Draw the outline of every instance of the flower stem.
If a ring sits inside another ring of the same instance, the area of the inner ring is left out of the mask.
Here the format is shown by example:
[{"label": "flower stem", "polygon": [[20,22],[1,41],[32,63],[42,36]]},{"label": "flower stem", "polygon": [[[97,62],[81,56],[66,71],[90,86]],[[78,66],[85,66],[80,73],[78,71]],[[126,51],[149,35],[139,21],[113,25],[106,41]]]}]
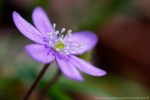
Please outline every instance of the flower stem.
[{"label": "flower stem", "polygon": [[59,68],[58,71],[54,78],[40,91],[39,94],[38,100],[43,100],[45,96],[48,92],[48,91],[57,81],[60,77],[61,76],[61,72]]},{"label": "flower stem", "polygon": [[28,91],[25,96],[23,100],[28,100],[36,86],[37,86],[42,77],[48,68],[48,66],[51,64],[45,64],[43,68],[38,76]]}]

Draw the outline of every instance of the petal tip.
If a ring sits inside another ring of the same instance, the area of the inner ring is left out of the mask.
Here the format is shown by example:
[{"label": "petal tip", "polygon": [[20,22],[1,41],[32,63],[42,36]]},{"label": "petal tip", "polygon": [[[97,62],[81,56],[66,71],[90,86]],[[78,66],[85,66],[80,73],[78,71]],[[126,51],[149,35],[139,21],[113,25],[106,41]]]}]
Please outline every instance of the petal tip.
[{"label": "petal tip", "polygon": [[14,10],[12,14],[13,18],[13,19],[19,14],[15,11]]},{"label": "petal tip", "polygon": [[98,76],[103,76],[107,74],[107,72],[103,70],[100,71]]},{"label": "petal tip", "polygon": [[104,76],[108,73],[105,71],[100,69],[99,72],[97,69],[97,72],[93,73],[88,74],[94,76],[95,76],[99,77],[97,76]]},{"label": "petal tip", "polygon": [[16,11],[13,11],[13,15],[17,13]]},{"label": "petal tip", "polygon": [[21,17],[20,14],[15,11],[12,13],[13,20],[15,24],[16,24],[19,17]]},{"label": "petal tip", "polygon": [[34,8],[36,9],[42,9],[42,7],[41,6],[37,6],[37,7]]},{"label": "petal tip", "polygon": [[39,6],[38,5],[35,9],[34,7],[33,13],[37,11],[41,11],[42,10],[43,12],[43,8]]}]

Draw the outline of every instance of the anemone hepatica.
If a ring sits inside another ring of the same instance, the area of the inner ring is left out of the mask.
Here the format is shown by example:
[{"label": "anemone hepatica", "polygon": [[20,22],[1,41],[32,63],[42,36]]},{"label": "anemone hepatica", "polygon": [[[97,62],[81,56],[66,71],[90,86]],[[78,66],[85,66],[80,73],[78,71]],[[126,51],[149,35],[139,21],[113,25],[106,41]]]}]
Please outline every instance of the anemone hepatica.
[{"label": "anemone hepatica", "polygon": [[71,79],[76,80],[82,81],[84,80],[80,73],[79,73],[78,69],[82,71],[87,74],[94,76],[101,76],[107,74],[104,70],[97,68],[89,63],[73,55],[78,55],[83,53],[93,48],[96,44],[98,40],[97,36],[93,33],[89,31],[74,32],[73,34],[71,30],[66,31],[63,27],[60,31],[56,30],[56,24],[52,25],[46,14],[42,8],[40,7],[36,7],[32,13],[32,17],[35,27],[33,26],[20,16],[17,12],[13,11],[13,19],[16,26],[21,33],[28,38],[33,41],[37,43],[35,44],[30,44],[25,47],[26,50],[32,58],[40,62],[45,64],[50,63],[55,60],[56,60],[56,62],[63,74]]}]

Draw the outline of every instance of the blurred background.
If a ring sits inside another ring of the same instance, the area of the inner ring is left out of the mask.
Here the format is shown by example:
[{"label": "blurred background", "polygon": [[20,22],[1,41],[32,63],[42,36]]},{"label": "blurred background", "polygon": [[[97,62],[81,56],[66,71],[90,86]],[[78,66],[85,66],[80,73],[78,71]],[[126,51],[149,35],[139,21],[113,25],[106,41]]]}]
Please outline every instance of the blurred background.
[{"label": "blurred background", "polygon": [[[40,71],[43,65],[31,59],[24,50],[24,46],[32,42],[23,36],[17,29],[14,24],[12,20],[12,12],[16,11],[21,14],[23,18],[32,23],[31,14],[34,7],[39,6],[43,7],[47,13],[49,17],[53,23],[57,23],[57,28],[59,29],[63,27],[67,29],[71,29],[74,31],[86,30],[90,30],[96,33],[99,39],[97,46],[93,50],[79,56],[82,58],[94,64],[94,65],[107,71],[107,75],[102,77],[94,77],[87,75],[83,74],[85,81],[83,82],[78,82],[70,80],[63,76],[60,79],[51,89],[49,89],[48,93],[45,97],[45,100],[97,100],[95,99],[104,100],[100,97],[110,97],[109,100],[113,97],[138,97],[144,100],[150,99],[150,31],[150,0],[0,0],[0,100],[21,100],[33,82]],[[32,100],[36,100],[38,93],[52,78],[56,74],[57,70],[57,66],[53,63],[45,75],[32,95],[30,99]]]}]

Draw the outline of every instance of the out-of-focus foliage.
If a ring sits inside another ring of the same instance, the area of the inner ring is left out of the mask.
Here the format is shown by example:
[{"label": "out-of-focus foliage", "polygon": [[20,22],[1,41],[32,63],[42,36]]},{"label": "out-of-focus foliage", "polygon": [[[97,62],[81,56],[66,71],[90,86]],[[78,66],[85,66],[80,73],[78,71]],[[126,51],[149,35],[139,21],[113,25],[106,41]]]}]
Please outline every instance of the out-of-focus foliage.
[{"label": "out-of-focus foliage", "polygon": [[89,16],[85,18],[85,20],[84,24],[83,24],[79,27],[81,27],[81,30],[86,29],[95,29],[102,25],[102,23],[103,25],[105,21],[109,18],[117,11],[123,8],[129,4],[129,2],[133,1],[131,0],[113,0],[109,3],[108,4],[108,5],[103,6],[99,6],[94,9],[93,10],[90,15],[87,15]]}]

